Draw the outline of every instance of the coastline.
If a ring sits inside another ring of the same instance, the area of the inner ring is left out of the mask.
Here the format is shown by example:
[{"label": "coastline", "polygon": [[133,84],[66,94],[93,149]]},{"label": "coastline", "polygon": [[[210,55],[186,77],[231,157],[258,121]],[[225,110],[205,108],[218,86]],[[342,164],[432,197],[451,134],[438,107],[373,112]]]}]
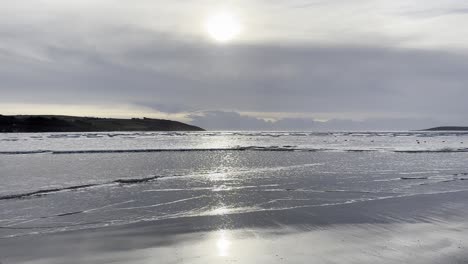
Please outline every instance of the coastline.
[{"label": "coastline", "polygon": [[107,132],[111,131],[116,132],[155,131],[206,131],[202,128],[176,121],[162,119],[140,118],[123,119],[121,118],[104,118],[90,117],[68,116],[44,115],[23,115],[5,116],[0,114],[0,133],[54,133],[58,132],[63,133],[96,132]]}]

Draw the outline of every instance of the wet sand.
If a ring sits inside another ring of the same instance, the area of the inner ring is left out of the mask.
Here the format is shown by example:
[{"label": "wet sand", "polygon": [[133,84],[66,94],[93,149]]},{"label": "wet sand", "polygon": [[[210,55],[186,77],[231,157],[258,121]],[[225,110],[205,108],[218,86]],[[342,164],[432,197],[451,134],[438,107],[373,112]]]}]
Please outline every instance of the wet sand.
[{"label": "wet sand", "polygon": [[345,204],[316,207],[301,207],[285,210],[252,212],[239,214],[231,213],[208,216],[185,217],[105,228],[47,234],[42,234],[0,239],[0,261],[5,264],[10,263],[52,264],[59,263],[257,263],[468,263],[468,224],[466,220],[468,215],[468,190],[448,193],[426,194]]}]

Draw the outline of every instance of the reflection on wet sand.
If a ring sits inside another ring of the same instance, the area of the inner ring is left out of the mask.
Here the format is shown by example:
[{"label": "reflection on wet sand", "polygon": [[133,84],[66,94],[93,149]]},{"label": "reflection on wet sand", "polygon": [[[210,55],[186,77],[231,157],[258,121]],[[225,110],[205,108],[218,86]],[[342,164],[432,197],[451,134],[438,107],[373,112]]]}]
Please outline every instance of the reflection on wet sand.
[{"label": "reflection on wet sand", "polygon": [[[53,247],[41,246],[42,250],[32,249],[32,253],[42,253],[44,258],[31,259],[26,262],[31,264],[80,263],[192,263],[196,264],[225,263],[335,263],[440,263],[468,263],[468,253],[465,248],[468,242],[468,224],[460,222],[451,223],[381,224],[337,225],[309,230],[289,227],[281,229],[245,229],[229,230],[225,229],[205,232],[156,236],[135,232],[130,237],[128,233],[114,232],[108,237],[99,232],[77,238],[72,236],[59,236],[57,241],[50,241]],[[48,258],[47,254],[54,249],[54,258]]]},{"label": "reflection on wet sand", "polygon": [[[152,259],[161,259],[162,255],[165,263],[229,263],[233,262],[242,263],[466,263],[468,259],[468,253],[465,248],[468,241],[468,226],[463,223],[452,223],[447,225],[431,224],[393,224],[371,225],[339,225],[305,232],[297,229],[290,229],[274,230],[270,229],[242,230],[222,230],[199,234],[191,234],[192,238],[188,238],[184,235],[180,236],[176,245],[168,247],[149,248],[131,253],[137,263],[147,263]],[[178,260],[172,252],[177,247],[177,254],[183,261]]]},{"label": "reflection on wet sand", "polygon": [[229,236],[229,232],[226,230],[221,230],[219,231],[218,232],[218,236],[219,236],[216,243],[218,252],[218,256],[225,257],[229,256],[229,250],[231,245],[231,241]]}]

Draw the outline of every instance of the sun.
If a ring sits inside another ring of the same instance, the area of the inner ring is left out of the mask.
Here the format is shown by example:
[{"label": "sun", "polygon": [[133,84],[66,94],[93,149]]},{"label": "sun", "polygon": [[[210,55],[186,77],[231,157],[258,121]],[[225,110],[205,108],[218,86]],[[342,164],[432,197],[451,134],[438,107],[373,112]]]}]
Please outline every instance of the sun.
[{"label": "sun", "polygon": [[242,29],[239,21],[236,16],[226,12],[215,14],[206,19],[205,24],[205,29],[209,36],[214,40],[221,43],[226,43],[231,41],[237,37],[240,33]]}]

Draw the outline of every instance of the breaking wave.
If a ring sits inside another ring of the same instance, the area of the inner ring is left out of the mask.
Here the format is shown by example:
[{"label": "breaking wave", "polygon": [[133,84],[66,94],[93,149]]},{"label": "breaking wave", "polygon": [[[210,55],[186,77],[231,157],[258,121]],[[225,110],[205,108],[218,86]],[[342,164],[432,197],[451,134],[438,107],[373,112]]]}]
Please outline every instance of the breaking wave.
[{"label": "breaking wave", "polygon": [[161,178],[161,176],[149,176],[151,177],[139,178],[135,178],[119,179],[107,182],[102,183],[90,184],[77,185],[65,187],[61,187],[45,189],[21,193],[4,195],[0,196],[0,200],[6,200],[21,199],[35,197],[43,196],[60,192],[87,189],[95,187],[117,184],[125,185],[126,184],[135,184],[149,182],[153,181],[157,179]]},{"label": "breaking wave", "polygon": [[244,147],[218,148],[188,148],[166,149],[107,149],[85,150],[41,150],[19,151],[0,151],[0,155],[16,155],[39,154],[51,154],[55,155],[68,154],[94,154],[117,153],[141,153],[164,152],[202,152],[225,151],[264,151],[291,152],[295,151],[300,152],[383,152],[406,153],[412,154],[423,153],[455,153],[468,152],[468,148],[454,148],[432,149],[401,149],[367,148],[359,149],[355,148],[351,149],[335,148],[299,148],[295,146],[285,146],[281,147],[277,146],[246,146]]}]

